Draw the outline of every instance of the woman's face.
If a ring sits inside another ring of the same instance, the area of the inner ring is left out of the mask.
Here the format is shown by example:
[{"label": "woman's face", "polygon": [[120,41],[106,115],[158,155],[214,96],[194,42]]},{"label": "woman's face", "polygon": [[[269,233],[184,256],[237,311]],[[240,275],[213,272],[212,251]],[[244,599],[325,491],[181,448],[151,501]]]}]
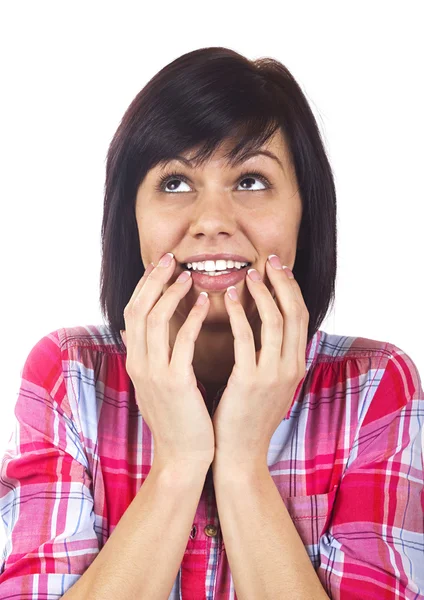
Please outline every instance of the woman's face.
[{"label": "woman's face", "polygon": [[[294,170],[291,166],[287,146],[278,129],[276,133],[262,149],[273,153],[278,160],[260,154],[248,158],[238,165],[231,167],[225,164],[223,156],[232,146],[223,145],[202,167],[191,168],[176,160],[161,164],[150,170],[139,187],[136,200],[136,215],[143,266],[153,262],[156,266],[163,253],[172,252],[177,263],[174,273],[164,288],[163,293],[185,268],[183,264],[192,255],[229,253],[244,256],[260,274],[273,295],[274,291],[266,274],[265,264],[269,254],[278,254],[283,264],[293,268],[302,213],[302,206]],[[175,316],[184,321],[202,290],[209,291],[210,307],[203,326],[221,323],[230,324],[224,301],[226,289],[218,290],[207,289],[193,281],[190,289],[177,308]],[[243,278],[235,284],[248,318],[257,313],[256,305]],[[174,175],[164,182],[161,191],[157,189],[160,185],[160,177],[175,171],[187,180]],[[243,175],[250,172],[257,172],[265,177],[273,188],[253,175]],[[185,158],[190,159],[194,153],[185,153]]]}]

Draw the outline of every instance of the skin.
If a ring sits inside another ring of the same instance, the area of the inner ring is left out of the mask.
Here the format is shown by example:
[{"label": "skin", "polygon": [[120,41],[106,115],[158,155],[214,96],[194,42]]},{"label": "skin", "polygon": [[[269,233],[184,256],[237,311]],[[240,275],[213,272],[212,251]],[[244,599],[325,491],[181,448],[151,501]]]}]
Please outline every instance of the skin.
[{"label": "skin", "polygon": [[[275,298],[275,292],[266,273],[265,265],[269,254],[277,254],[283,264],[293,270],[302,215],[302,205],[297,182],[289,151],[282,134],[278,131],[262,148],[274,153],[282,161],[283,168],[269,156],[257,155],[234,167],[226,165],[224,155],[233,145],[230,140],[226,141],[205,165],[191,169],[177,161],[168,162],[165,173],[170,173],[174,170],[188,178],[188,183],[171,177],[165,185],[166,191],[158,192],[155,188],[162,172],[160,164],[150,170],[138,188],[136,200],[136,217],[140,242],[140,249],[144,267],[153,261],[155,267],[164,253],[172,252],[177,263],[194,254],[228,252],[245,256],[259,273]],[[224,300],[225,290],[209,292],[210,307],[195,344],[193,367],[195,375],[205,385],[210,399],[222,385],[226,384],[234,366],[234,338]],[[244,279],[235,285],[254,335],[256,351],[261,349],[261,322],[256,304]],[[178,332],[202,290],[192,283],[188,293],[182,299],[169,323],[170,345],[172,350]],[[270,189],[258,179],[240,175],[251,170],[263,174],[274,187]],[[163,292],[173,284],[183,269],[178,263]],[[196,152],[187,152],[184,157],[191,159]]]}]

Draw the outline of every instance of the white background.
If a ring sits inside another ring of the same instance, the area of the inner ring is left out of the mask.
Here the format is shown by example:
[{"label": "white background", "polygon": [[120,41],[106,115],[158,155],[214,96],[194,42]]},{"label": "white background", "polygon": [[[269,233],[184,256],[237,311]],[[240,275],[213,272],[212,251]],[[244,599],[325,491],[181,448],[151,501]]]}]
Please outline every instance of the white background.
[{"label": "white background", "polygon": [[51,1],[0,3],[1,92],[0,96],[1,178],[1,225],[2,309],[0,449],[3,453],[14,425],[13,411],[19,389],[21,370],[30,350],[40,338],[58,328],[102,323],[99,305],[100,240],[106,155],[109,143],[129,103],[154,74],[178,56],[201,47],[226,46],[252,59],[269,55],[287,66],[303,89],[317,118],[335,175],[338,198],[338,271],[335,308],[319,328],[340,335],[365,337],[394,343],[413,359],[424,381],[423,314],[423,218],[424,214],[423,147],[424,136],[422,70],[424,50],[420,1],[386,2],[248,2],[199,3]]}]

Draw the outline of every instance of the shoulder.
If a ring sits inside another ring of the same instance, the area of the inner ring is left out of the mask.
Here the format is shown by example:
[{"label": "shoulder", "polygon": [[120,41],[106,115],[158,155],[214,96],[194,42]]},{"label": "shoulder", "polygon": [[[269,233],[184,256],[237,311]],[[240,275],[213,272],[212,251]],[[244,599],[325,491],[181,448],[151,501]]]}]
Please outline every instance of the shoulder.
[{"label": "shoulder", "polygon": [[71,356],[75,356],[77,349],[81,350],[85,349],[104,354],[125,354],[125,346],[122,341],[118,344],[114,341],[112,331],[108,326],[102,324],[100,325],[89,325],[70,327],[63,327],[46,334],[35,343],[29,353],[26,363],[32,364],[37,363],[42,359],[50,358],[54,360],[62,359]]},{"label": "shoulder", "polygon": [[413,359],[408,353],[393,343],[369,338],[329,334],[321,330],[315,358],[316,364],[334,363],[339,362],[346,364],[355,364],[366,370],[389,370],[394,377],[400,376],[403,380],[408,392],[412,394],[419,390],[421,386],[421,379]]},{"label": "shoulder", "polygon": [[323,386],[327,387],[337,384],[344,387],[345,392],[362,399],[368,410],[365,422],[376,420],[380,417],[398,411],[407,404],[416,401],[424,402],[424,396],[421,378],[413,358],[406,352],[398,346],[390,342],[361,337],[335,335],[320,331],[319,340],[313,362],[315,366],[315,374]]},{"label": "shoulder", "polygon": [[388,358],[393,354],[403,351],[390,342],[355,336],[346,336],[335,334],[330,334],[324,331],[320,330],[319,343],[317,349],[317,360],[320,362],[330,362],[340,360],[347,360],[351,358],[369,358],[384,359]]},{"label": "shoulder", "polygon": [[[109,356],[117,358],[125,354],[125,345],[121,342],[119,346],[114,340],[111,329],[107,325],[101,324],[59,328],[41,337],[32,347],[24,363],[21,376],[26,386],[36,393],[43,393],[42,389],[67,412],[70,410],[66,400],[68,389],[72,387],[74,382],[78,379],[78,388],[85,384],[89,379],[92,384],[102,369],[102,365]],[[84,376],[88,373],[89,377]]]}]

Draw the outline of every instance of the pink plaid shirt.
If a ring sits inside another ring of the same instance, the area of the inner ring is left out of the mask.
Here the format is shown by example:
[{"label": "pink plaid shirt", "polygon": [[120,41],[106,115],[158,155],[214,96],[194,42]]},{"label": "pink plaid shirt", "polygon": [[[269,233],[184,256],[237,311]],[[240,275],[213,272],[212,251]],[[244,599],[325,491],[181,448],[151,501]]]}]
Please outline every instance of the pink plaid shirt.
[{"label": "pink plaid shirt", "polygon": [[[267,462],[272,477],[324,588],[331,599],[424,599],[424,530],[423,447],[424,395],[418,371],[410,357],[393,344],[362,338],[330,335],[319,329],[306,348],[306,374],[296,390],[289,413],[277,428],[270,442]],[[58,329],[42,338],[32,349],[25,363],[15,409],[16,423],[0,465],[0,515],[7,536],[0,563],[0,599],[52,600],[62,597],[94,561],[149,473],[153,458],[152,435],[136,404],[133,385],[125,369],[126,347],[114,345],[106,325]],[[210,470],[206,479],[182,562],[169,599],[237,599],[220,526]],[[223,387],[214,399],[213,412],[221,396]],[[198,381],[199,390],[206,396],[202,383]]]}]

